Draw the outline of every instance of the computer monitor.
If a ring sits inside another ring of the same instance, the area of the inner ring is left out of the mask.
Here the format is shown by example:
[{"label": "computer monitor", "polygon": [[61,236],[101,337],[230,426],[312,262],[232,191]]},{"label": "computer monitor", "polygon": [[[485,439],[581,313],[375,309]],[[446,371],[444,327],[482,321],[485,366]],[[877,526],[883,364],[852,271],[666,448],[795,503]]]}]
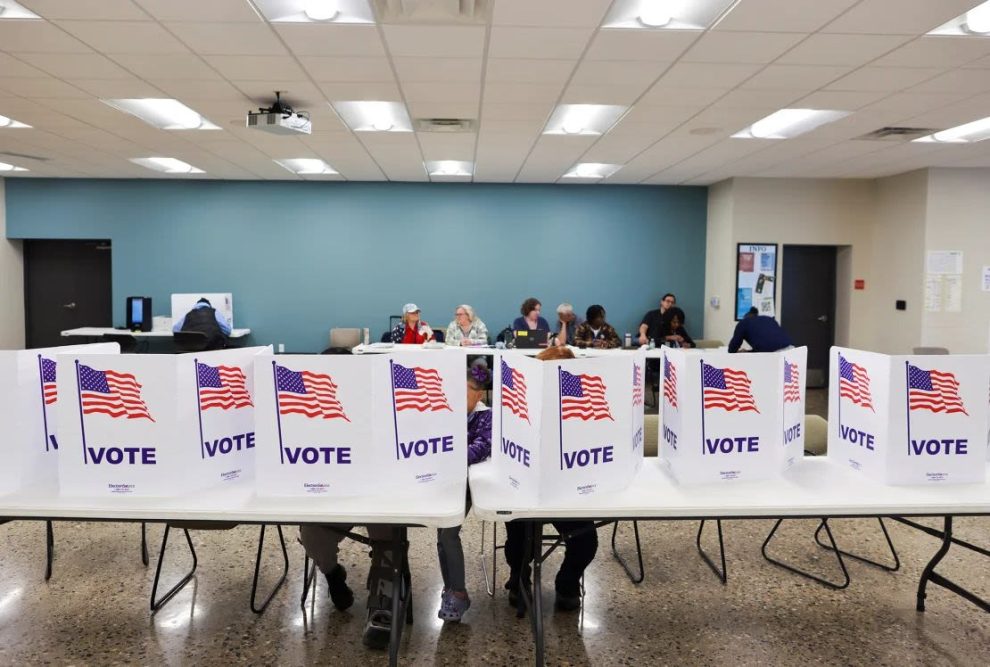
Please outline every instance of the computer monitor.
[{"label": "computer monitor", "polygon": [[151,297],[136,296],[127,297],[126,314],[126,326],[128,330],[135,331],[151,331],[152,327],[152,301]]}]

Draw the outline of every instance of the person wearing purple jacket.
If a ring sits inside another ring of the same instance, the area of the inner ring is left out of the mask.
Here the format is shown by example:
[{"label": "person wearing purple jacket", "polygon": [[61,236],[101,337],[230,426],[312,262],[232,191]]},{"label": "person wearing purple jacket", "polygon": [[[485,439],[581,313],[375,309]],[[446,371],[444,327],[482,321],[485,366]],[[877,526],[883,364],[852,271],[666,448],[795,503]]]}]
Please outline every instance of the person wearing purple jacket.
[{"label": "person wearing purple jacket", "polygon": [[[441,620],[459,622],[471,603],[466,590],[464,554],[460,538],[460,526],[438,529],[437,549],[444,587],[438,616]],[[492,378],[487,366],[475,364],[467,372],[467,426],[468,464],[472,465],[485,460],[491,456],[492,434],[492,411],[481,400],[484,391]],[[470,508],[470,494],[466,501]]]}]

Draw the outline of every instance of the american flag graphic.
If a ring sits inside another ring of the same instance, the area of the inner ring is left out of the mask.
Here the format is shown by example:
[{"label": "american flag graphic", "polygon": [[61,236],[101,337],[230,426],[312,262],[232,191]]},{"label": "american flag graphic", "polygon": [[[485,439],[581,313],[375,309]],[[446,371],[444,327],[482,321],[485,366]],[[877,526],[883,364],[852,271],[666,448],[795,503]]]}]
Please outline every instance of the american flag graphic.
[{"label": "american flag graphic", "polygon": [[957,413],[968,414],[959,393],[959,383],[952,373],[935,370],[926,371],[909,364],[908,369],[908,398],[910,410],[927,410],[937,413]]},{"label": "american flag graphic", "polygon": [[728,411],[754,411],[759,412],[751,390],[751,382],[746,372],[728,368],[719,368],[702,362],[703,388],[703,405],[705,409],[719,408]]},{"label": "american flag graphic", "polygon": [[642,370],[641,367],[635,363],[633,365],[633,381],[632,402],[634,407],[643,404]]},{"label": "american flag graphic", "polygon": [[101,413],[116,418],[138,419],[145,418],[154,421],[141,395],[141,385],[133,374],[121,373],[111,370],[97,370],[85,365],[80,364],[78,368],[80,384],[80,396],[83,414]]},{"label": "american flag graphic", "polygon": [[674,408],[677,408],[677,381],[676,368],[668,359],[664,358],[664,370],[663,391],[665,400]]},{"label": "american flag graphic", "polygon": [[870,388],[870,379],[865,368],[857,364],[850,362],[839,353],[839,392],[840,398],[846,398],[855,404],[873,410]]},{"label": "american flag graphic", "polygon": [[392,376],[395,410],[400,411],[411,409],[421,412],[430,411],[451,410],[443,390],[442,379],[437,370],[418,367],[409,368],[393,362],[392,371]]},{"label": "american flag graphic", "polygon": [[784,385],[783,389],[784,397],[784,403],[800,402],[800,376],[797,364],[788,362],[785,358],[784,365]]},{"label": "american flag graphic", "polygon": [[56,371],[57,365],[55,361],[44,357],[39,357],[40,361],[40,372],[44,401],[47,406],[57,402],[57,394]]},{"label": "american flag graphic", "polygon": [[526,395],[526,384],[524,376],[517,370],[511,367],[503,360],[501,364],[501,405],[507,408],[514,414],[520,418],[530,422],[528,415],[528,407]]},{"label": "american flag graphic", "polygon": [[276,364],[276,387],[277,399],[280,415],[300,414],[310,418],[334,419],[339,418],[349,421],[337,396],[338,386],[329,375],[307,371],[298,372]]},{"label": "american flag graphic", "polygon": [[199,388],[200,406],[201,410],[216,408],[227,410],[232,408],[236,409],[253,406],[250,394],[246,386],[246,376],[241,368],[228,366],[213,366],[196,361]]},{"label": "american flag graphic", "polygon": [[560,368],[560,385],[561,415],[564,420],[570,419],[593,420],[612,419],[606,397],[606,386],[600,377],[586,374],[574,375]]}]

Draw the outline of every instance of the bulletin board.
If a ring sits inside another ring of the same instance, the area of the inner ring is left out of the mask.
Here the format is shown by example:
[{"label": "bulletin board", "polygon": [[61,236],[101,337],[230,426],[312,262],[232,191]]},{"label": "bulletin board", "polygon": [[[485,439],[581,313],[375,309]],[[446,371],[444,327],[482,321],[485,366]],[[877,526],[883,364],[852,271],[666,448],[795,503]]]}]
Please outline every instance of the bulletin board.
[{"label": "bulletin board", "polygon": [[777,254],[778,244],[759,244],[739,243],[737,247],[737,270],[735,304],[735,321],[743,319],[750,308],[755,306],[761,315],[776,317],[775,299],[776,289]]}]

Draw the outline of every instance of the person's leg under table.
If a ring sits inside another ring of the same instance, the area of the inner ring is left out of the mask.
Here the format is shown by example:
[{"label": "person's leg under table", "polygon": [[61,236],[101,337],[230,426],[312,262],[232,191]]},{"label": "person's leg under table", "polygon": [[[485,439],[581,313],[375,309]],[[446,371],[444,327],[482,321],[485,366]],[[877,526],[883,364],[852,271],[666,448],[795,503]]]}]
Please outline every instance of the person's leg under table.
[{"label": "person's leg under table", "polygon": [[346,583],[346,570],[338,563],[339,547],[340,543],[352,529],[352,526],[333,524],[300,525],[300,539],[308,557],[314,561],[327,580],[330,595],[335,607],[343,611],[353,604],[354,598],[353,593]]},{"label": "person's leg under table", "polygon": [[580,607],[581,599],[581,579],[587,566],[592,562],[596,554],[598,546],[597,531],[593,521],[557,521],[552,523],[558,532],[565,537],[565,553],[563,561],[555,579],[555,588],[557,595],[556,607],[562,610],[574,610]]}]

